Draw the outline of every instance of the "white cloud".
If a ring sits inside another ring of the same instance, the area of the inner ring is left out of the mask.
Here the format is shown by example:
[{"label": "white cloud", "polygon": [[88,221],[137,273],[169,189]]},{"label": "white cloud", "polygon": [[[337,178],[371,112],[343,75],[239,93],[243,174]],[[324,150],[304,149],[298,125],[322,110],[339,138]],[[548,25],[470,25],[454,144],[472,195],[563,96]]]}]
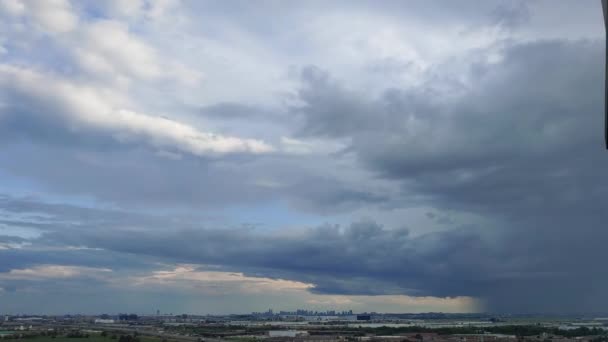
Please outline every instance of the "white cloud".
[{"label": "white cloud", "polygon": [[79,20],[69,1],[65,0],[46,0],[44,1],[30,0],[21,1],[17,0],[2,0],[0,3],[0,12],[4,12],[13,16],[19,16],[24,15],[31,19],[39,29],[47,33],[55,34],[68,32],[76,28]]},{"label": "white cloud", "polygon": [[155,19],[165,15],[169,11],[174,8],[178,6],[180,2],[179,0],[151,0],[149,6],[148,12],[146,13],[148,17]]},{"label": "white cloud", "polygon": [[[178,289],[182,291],[191,291],[200,295],[231,295],[239,297],[245,295],[260,295],[269,296],[299,306],[306,306],[321,309],[354,309],[358,311],[366,311],[370,308],[379,308],[384,311],[391,312],[416,312],[432,310],[447,312],[469,312],[477,310],[480,306],[479,300],[469,297],[414,297],[402,295],[361,296],[351,295],[323,295],[309,292],[315,285],[296,281],[247,276],[239,272],[231,272],[199,270],[193,265],[180,265],[171,270],[165,271],[156,271],[149,275],[131,278],[128,282],[137,287],[153,288],[157,287]],[[277,303],[279,309],[292,309],[294,308]],[[122,279],[115,283],[120,286]]]},{"label": "white cloud", "polygon": [[6,13],[10,15],[21,15],[25,10],[25,6],[23,2],[14,0],[0,0],[0,13]]},{"label": "white cloud", "polygon": [[107,268],[100,268],[77,266],[53,265],[38,265],[30,268],[18,269],[13,269],[5,273],[0,273],[0,280],[45,280],[50,279],[73,278],[85,276],[92,277],[102,277],[106,274],[113,271]]},{"label": "white cloud", "polygon": [[285,152],[295,154],[307,154],[311,153],[313,148],[312,144],[307,142],[296,139],[285,137],[281,137],[282,148]]},{"label": "white cloud", "polygon": [[201,131],[190,125],[160,117],[151,116],[124,108],[129,101],[111,89],[106,89],[69,81],[53,75],[41,73],[31,70],[4,65],[0,65],[0,86],[18,94],[32,104],[25,112],[16,115],[29,116],[26,120],[35,120],[50,119],[54,122],[59,122],[59,126],[73,134],[84,134],[99,133],[113,137],[116,141],[128,143],[142,143],[156,150],[167,149],[200,156],[213,154],[236,153],[265,153],[273,151],[273,147],[261,141],[220,135]]},{"label": "white cloud", "polygon": [[138,277],[134,279],[135,286],[174,286],[190,288],[209,293],[229,293],[233,292],[240,293],[264,293],[270,291],[300,291],[312,288],[314,285],[301,282],[281,279],[274,279],[263,277],[255,277],[247,276],[239,272],[232,272],[197,270],[194,266],[186,265],[181,265],[170,271],[157,271],[147,276]]},{"label": "white cloud", "polygon": [[106,11],[108,11],[110,15],[119,16],[125,16],[129,17],[136,16],[140,14],[144,6],[144,1],[140,0],[110,0],[101,2],[101,5],[105,6]]},{"label": "white cloud", "polygon": [[130,35],[127,26],[117,21],[106,20],[93,23],[86,28],[82,41],[83,45],[78,47],[75,52],[81,65],[90,72],[101,74],[108,73],[118,74],[147,79],[159,77],[163,72],[154,50],[136,38]]},{"label": "white cloud", "polygon": [[329,154],[337,152],[349,146],[345,142],[334,139],[318,139],[318,138],[303,140],[283,136],[280,138],[281,150],[286,153],[296,155],[319,154]]},{"label": "white cloud", "polygon": [[82,26],[82,34],[67,42],[68,50],[72,51],[76,62],[84,71],[101,79],[105,79],[128,85],[133,80],[147,81],[160,80],[176,81],[188,86],[196,86],[202,79],[202,72],[191,68],[174,59],[174,56],[167,58],[144,40],[130,31],[129,25],[123,22],[115,20],[100,20]]}]

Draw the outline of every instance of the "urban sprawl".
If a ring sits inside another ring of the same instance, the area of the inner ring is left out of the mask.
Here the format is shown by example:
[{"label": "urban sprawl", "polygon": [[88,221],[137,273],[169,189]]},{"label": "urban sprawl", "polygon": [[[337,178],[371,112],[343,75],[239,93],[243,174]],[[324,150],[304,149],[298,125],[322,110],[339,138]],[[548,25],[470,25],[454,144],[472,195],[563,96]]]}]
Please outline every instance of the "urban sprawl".
[{"label": "urban sprawl", "polygon": [[372,312],[354,313],[350,311],[314,311],[301,309],[292,312],[271,310],[239,315],[214,315],[164,314],[159,311],[148,315],[129,314],[73,315],[4,315],[0,325],[0,340],[21,339],[33,342],[252,342],[256,341],[279,342],[288,341],[311,342],[352,341],[387,341],[402,342],[449,341],[467,342],[480,341],[541,341],[545,342],[574,341],[608,341],[608,318],[597,316],[496,315],[484,314],[452,314],[436,313],[414,314],[385,314]]}]

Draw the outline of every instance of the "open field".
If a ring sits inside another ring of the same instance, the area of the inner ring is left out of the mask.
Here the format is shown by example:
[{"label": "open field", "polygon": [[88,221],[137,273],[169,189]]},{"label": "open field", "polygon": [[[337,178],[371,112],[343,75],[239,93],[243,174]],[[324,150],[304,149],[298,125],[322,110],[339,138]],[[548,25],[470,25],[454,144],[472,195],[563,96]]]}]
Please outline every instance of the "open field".
[{"label": "open field", "polygon": [[[32,342],[117,342],[119,338],[113,339],[111,338],[111,334],[105,337],[98,334],[90,334],[89,337],[75,338],[74,337],[58,336],[54,338],[51,336],[38,336],[27,338],[27,341]],[[159,338],[147,336],[138,336],[139,342],[161,342],[161,339]],[[117,337],[120,337],[120,334],[117,334]]]}]

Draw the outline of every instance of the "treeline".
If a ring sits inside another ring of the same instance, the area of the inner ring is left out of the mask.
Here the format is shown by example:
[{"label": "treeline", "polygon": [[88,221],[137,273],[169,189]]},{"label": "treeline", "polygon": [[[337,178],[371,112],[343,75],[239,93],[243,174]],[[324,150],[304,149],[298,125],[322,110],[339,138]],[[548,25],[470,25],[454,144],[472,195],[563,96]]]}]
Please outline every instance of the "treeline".
[{"label": "treeline", "polygon": [[581,327],[574,329],[567,330],[556,328],[533,325],[507,325],[503,326],[479,327],[454,327],[432,328],[419,326],[399,327],[388,327],[386,326],[373,328],[369,327],[351,328],[347,328],[344,330],[350,330],[359,334],[392,335],[407,333],[437,333],[442,335],[461,334],[474,334],[489,333],[522,336],[529,336],[540,335],[544,333],[552,335],[558,335],[566,337],[574,337],[604,335],[608,335],[606,331],[600,328],[595,328]]},{"label": "treeline", "polygon": [[59,337],[74,338],[89,338],[89,334],[82,332],[78,330],[71,330],[65,333],[61,333],[55,330],[51,331],[29,331],[17,334],[4,336],[3,335],[3,339],[35,339],[41,336],[55,338]]},{"label": "treeline", "polygon": [[[362,336],[366,334],[383,335],[395,335],[407,333],[437,333],[442,335],[461,334],[474,334],[489,333],[522,336],[531,336],[540,335],[544,333],[551,335],[558,335],[566,337],[596,336],[608,336],[608,332],[600,328],[594,328],[582,327],[568,330],[537,325],[505,325],[501,326],[477,327],[472,326],[468,327],[454,327],[434,328],[419,326],[395,327],[384,326],[380,327],[344,327],[336,328],[335,326],[324,328],[315,328],[318,332],[329,331],[352,335],[353,336]],[[187,332],[197,335],[207,336],[218,335],[225,333],[237,331],[243,334],[262,334],[271,328],[267,326],[253,326],[247,327],[228,325],[218,325],[216,326],[194,327],[182,326],[178,327],[166,328],[174,331]]]},{"label": "treeline", "polygon": [[[386,326],[378,327],[344,327],[336,328],[335,326],[324,328],[315,328],[316,332],[320,334],[329,331],[342,334],[354,336],[363,336],[367,334],[371,334],[384,336],[389,335],[395,335],[407,333],[437,333],[442,335],[461,334],[476,334],[489,333],[522,336],[534,336],[543,334],[556,335],[567,337],[596,336],[608,336],[607,332],[600,328],[595,328],[581,327],[569,330],[562,329],[537,325],[505,325],[503,326],[475,327],[454,327],[434,328],[418,326],[396,327],[390,327]],[[236,331],[242,334],[249,334],[253,335],[262,334],[271,329],[267,326],[253,326],[247,327],[228,325],[219,325],[215,326],[195,327],[188,327],[184,326],[168,328],[174,331],[178,331],[182,333],[187,332],[197,335],[208,336],[217,336]],[[316,334],[313,330],[308,332],[312,334]]]}]

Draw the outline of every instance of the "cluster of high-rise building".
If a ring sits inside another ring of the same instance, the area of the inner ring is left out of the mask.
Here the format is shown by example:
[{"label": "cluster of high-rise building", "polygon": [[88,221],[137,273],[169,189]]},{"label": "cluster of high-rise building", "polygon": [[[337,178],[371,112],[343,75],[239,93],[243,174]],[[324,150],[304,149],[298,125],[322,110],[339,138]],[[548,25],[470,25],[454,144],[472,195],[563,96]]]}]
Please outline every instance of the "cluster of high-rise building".
[{"label": "cluster of high-rise building", "polygon": [[343,311],[330,310],[324,311],[318,311],[302,309],[298,309],[295,311],[279,311],[278,315],[288,315],[311,316],[353,316],[353,310]]},{"label": "cluster of high-rise building", "polygon": [[298,309],[294,311],[283,311],[283,310],[276,312],[272,309],[267,310],[269,311],[261,312],[252,312],[251,315],[254,316],[272,316],[279,315],[284,316],[288,315],[307,316],[354,316],[353,310],[348,310],[338,311],[334,310],[318,311],[314,310]]}]

